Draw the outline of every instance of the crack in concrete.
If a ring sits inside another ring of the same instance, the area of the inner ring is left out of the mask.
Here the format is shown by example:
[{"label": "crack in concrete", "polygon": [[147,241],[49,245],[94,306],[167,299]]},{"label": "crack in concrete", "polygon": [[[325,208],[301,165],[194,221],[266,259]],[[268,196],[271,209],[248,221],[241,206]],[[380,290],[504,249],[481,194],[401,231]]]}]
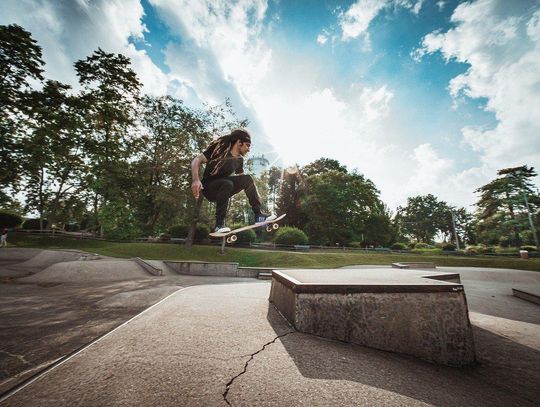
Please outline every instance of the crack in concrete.
[{"label": "crack in concrete", "polygon": [[263,347],[257,351],[251,354],[249,358],[245,363],[244,368],[242,372],[235,376],[227,383],[225,391],[223,394],[224,401],[230,406],[232,405],[227,398],[230,389],[234,381],[238,378],[246,373],[249,364],[254,358],[258,354],[265,350],[266,347],[274,343],[279,339],[288,335],[297,332],[295,331],[290,331],[280,335],[276,336],[273,340],[263,345]]}]

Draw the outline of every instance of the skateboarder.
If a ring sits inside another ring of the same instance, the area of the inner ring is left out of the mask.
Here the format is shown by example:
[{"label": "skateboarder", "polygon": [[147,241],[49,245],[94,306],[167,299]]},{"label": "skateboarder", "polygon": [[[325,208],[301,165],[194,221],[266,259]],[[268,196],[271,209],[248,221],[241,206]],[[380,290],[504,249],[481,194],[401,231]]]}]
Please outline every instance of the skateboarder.
[{"label": "skateboarder", "polygon": [[[276,218],[261,211],[261,200],[251,175],[244,174],[243,163],[243,157],[249,153],[251,144],[250,134],[245,129],[234,129],[229,135],[223,136],[212,142],[203,152],[193,159],[191,164],[192,178],[192,193],[197,200],[201,190],[204,196],[210,201],[216,203],[216,219],[214,232],[226,233],[231,229],[225,226],[225,220],[230,197],[244,190],[255,215],[255,222],[259,223]],[[206,164],[202,180],[199,176],[199,169],[201,164]]]}]

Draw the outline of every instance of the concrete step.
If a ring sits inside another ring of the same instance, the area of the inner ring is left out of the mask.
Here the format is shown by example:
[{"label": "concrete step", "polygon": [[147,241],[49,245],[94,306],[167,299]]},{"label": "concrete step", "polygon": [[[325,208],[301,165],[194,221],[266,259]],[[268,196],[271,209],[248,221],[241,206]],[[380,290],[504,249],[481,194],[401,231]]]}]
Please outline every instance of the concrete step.
[{"label": "concrete step", "polygon": [[260,280],[271,280],[272,278],[272,272],[260,272],[257,278]]},{"label": "concrete step", "polygon": [[405,269],[435,269],[436,267],[434,263],[430,262],[401,262],[399,263],[392,263],[392,267],[394,268]]},{"label": "concrete step", "polygon": [[540,305],[540,290],[518,288],[512,288],[513,294],[515,296],[524,300]]}]

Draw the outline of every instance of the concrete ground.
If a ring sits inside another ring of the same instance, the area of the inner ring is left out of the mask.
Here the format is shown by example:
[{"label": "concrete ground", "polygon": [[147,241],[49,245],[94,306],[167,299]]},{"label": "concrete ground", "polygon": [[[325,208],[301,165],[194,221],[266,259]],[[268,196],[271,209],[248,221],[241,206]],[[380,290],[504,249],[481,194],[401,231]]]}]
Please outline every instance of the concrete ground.
[{"label": "concrete ground", "polygon": [[[84,282],[29,281],[35,276],[56,270],[53,255],[42,255],[40,261],[47,263],[45,269],[32,262],[40,252],[2,251],[0,255],[0,321],[1,406],[142,405],[226,406],[231,405],[262,406],[289,405],[330,406],[347,405],[534,406],[540,398],[540,314],[538,306],[512,296],[511,288],[517,285],[540,287],[540,273],[520,271],[440,267],[440,271],[459,272],[466,291],[479,362],[477,366],[465,369],[444,367],[406,356],[328,340],[294,331],[267,300],[271,284],[252,279],[181,276],[154,277],[138,273],[131,263],[115,264],[116,276],[125,268],[126,280],[92,281],[87,275]],[[77,261],[88,254],[62,251],[63,261]]]}]

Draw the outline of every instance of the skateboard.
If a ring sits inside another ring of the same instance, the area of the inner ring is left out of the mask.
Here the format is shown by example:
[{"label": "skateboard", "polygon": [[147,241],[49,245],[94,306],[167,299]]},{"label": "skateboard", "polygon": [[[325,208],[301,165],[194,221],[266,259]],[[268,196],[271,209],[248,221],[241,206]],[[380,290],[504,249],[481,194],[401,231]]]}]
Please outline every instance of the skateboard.
[{"label": "skateboard", "polygon": [[214,232],[210,233],[209,236],[218,238],[222,238],[228,243],[233,243],[237,241],[237,233],[241,232],[246,230],[253,229],[260,227],[266,227],[266,231],[269,232],[276,230],[280,227],[278,222],[282,220],[287,214],[283,214],[275,219],[255,224],[249,225],[227,232],[222,233]]}]

